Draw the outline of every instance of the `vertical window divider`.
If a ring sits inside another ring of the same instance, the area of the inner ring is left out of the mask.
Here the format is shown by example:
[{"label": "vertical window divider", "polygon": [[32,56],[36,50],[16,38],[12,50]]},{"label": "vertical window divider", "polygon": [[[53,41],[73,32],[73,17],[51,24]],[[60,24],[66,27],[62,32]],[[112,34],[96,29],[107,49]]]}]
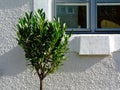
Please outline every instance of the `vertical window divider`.
[{"label": "vertical window divider", "polygon": [[90,24],[91,22],[91,18],[90,20],[91,16],[91,10],[90,12],[91,8],[90,10],[91,5],[90,7],[90,1],[88,1],[87,4],[87,22],[86,20],[87,24],[87,30],[88,28],[90,32],[91,28],[90,30],[91,26]]},{"label": "vertical window divider", "polygon": [[97,23],[96,25],[97,16],[96,11],[97,11],[96,0],[91,0],[90,5],[90,10],[91,8],[90,13],[91,11],[90,16],[90,23],[91,21],[90,26],[91,26],[90,29],[91,27],[91,32],[95,32],[96,28]]}]

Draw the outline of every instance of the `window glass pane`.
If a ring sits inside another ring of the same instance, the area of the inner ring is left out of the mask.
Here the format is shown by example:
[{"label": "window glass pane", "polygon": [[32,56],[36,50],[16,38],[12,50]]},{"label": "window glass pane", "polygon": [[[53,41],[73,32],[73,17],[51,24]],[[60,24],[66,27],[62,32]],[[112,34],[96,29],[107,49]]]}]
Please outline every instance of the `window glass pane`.
[{"label": "window glass pane", "polygon": [[100,4],[100,6],[98,3],[97,8],[97,27],[100,28],[120,28],[120,5],[116,4],[111,5],[113,4],[112,3],[110,4],[106,5],[108,4],[102,4],[104,5]]},{"label": "window glass pane", "polygon": [[86,18],[87,20],[86,13],[86,6],[84,5],[81,6],[77,5],[57,5],[56,8],[56,16],[59,17],[62,23],[66,23],[68,28],[87,28],[87,23]]}]

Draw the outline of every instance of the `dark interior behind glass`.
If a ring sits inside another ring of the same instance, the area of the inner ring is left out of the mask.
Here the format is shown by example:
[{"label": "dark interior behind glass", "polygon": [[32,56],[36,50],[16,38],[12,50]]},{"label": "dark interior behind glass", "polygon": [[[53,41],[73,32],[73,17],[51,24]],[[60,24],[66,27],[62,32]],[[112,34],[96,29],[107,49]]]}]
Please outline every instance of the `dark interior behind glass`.
[{"label": "dark interior behind glass", "polygon": [[120,5],[98,5],[97,8],[97,27],[100,28],[120,28]]},{"label": "dark interior behind glass", "polygon": [[77,6],[63,5],[57,5],[56,13],[57,11],[56,15],[57,13],[57,17],[59,17],[62,22],[62,23],[66,23],[68,28],[87,28],[87,19],[86,10],[86,6]]}]

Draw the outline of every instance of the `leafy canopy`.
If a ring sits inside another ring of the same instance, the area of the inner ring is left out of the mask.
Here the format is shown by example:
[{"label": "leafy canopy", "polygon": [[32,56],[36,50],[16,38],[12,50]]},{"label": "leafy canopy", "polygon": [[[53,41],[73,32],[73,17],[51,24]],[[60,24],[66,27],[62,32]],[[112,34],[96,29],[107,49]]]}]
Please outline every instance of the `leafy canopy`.
[{"label": "leafy canopy", "polygon": [[60,20],[54,18],[52,22],[48,21],[45,16],[45,14],[41,8],[41,10],[39,9],[38,11],[29,13],[25,13],[25,16],[21,18],[20,17],[17,26],[16,24],[17,32],[17,40],[19,45],[24,49],[25,55],[26,57],[28,62],[34,67],[37,72],[37,73],[41,79],[45,78],[49,73],[54,73],[55,70],[62,64],[64,60],[66,60],[65,54],[68,49],[67,46],[70,35],[68,35],[65,33],[66,29],[66,24],[61,24]]}]

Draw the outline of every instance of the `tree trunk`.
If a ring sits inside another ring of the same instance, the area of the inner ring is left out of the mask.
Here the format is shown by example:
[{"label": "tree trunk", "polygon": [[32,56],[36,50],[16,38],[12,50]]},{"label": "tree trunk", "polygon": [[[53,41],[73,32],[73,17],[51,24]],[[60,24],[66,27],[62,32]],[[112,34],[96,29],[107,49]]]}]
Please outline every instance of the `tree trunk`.
[{"label": "tree trunk", "polygon": [[43,90],[43,79],[40,79],[40,90]]}]

